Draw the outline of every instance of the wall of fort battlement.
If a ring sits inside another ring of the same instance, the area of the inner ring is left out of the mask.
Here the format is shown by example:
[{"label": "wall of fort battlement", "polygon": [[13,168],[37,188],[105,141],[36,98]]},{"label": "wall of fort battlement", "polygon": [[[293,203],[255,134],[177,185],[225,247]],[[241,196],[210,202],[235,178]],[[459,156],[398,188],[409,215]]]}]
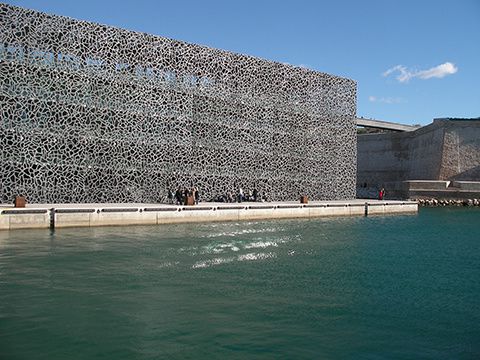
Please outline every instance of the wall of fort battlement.
[{"label": "wall of fort battlement", "polygon": [[430,124],[415,131],[407,132],[373,134],[359,135],[357,139],[357,152],[358,156],[357,171],[357,194],[361,196],[374,196],[380,187],[389,187],[392,191],[401,190],[400,182],[411,180],[476,181],[480,181],[480,120],[455,120],[439,119]]}]

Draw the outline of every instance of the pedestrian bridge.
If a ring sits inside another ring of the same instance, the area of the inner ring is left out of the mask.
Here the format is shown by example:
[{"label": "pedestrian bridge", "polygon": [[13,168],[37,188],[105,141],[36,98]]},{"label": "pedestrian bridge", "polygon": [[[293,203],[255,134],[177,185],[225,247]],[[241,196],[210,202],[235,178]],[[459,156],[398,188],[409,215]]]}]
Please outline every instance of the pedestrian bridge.
[{"label": "pedestrian bridge", "polygon": [[380,120],[360,118],[356,118],[357,126],[360,126],[370,128],[384,129],[389,130],[402,132],[406,132],[413,131],[419,128],[421,126],[408,125],[397,123],[384,121]]}]

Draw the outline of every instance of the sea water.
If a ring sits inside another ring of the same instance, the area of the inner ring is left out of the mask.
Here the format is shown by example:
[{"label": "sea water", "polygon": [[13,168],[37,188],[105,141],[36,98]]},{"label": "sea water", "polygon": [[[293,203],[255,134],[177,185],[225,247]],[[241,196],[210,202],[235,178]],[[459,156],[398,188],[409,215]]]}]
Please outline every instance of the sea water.
[{"label": "sea water", "polygon": [[0,232],[0,359],[362,359],[480,359],[480,208],[422,208],[417,215],[386,216],[170,225],[65,229],[52,232],[35,230]]}]

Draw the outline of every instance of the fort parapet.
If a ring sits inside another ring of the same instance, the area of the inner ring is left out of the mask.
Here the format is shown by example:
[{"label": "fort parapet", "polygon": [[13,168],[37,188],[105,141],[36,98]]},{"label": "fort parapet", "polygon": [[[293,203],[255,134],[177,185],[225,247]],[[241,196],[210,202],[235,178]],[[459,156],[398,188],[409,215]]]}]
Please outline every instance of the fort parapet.
[{"label": "fort parapet", "polygon": [[480,119],[467,119],[443,118],[435,119],[433,123],[410,132],[369,134],[358,136],[358,158],[357,193],[359,197],[376,197],[379,188],[383,187],[387,188],[387,193],[390,197],[414,197],[456,198],[460,199],[471,198],[480,198]]}]

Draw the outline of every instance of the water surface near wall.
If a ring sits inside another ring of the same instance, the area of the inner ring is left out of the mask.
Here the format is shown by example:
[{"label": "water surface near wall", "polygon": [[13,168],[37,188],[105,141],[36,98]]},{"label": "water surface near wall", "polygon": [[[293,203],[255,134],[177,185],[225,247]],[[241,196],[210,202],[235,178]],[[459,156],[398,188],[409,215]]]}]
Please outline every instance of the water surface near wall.
[{"label": "water surface near wall", "polygon": [[271,358],[475,358],[480,355],[480,310],[478,306],[480,269],[480,240],[479,209],[423,209],[417,215],[301,220],[242,222],[155,226],[67,229],[54,232],[33,230],[0,233],[0,359],[48,359]]}]

